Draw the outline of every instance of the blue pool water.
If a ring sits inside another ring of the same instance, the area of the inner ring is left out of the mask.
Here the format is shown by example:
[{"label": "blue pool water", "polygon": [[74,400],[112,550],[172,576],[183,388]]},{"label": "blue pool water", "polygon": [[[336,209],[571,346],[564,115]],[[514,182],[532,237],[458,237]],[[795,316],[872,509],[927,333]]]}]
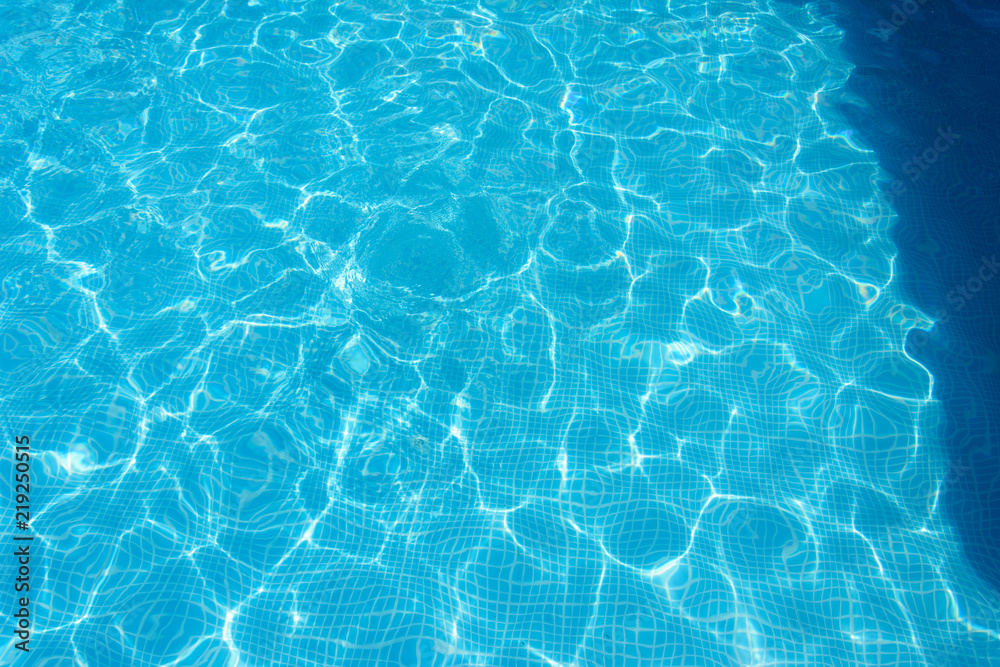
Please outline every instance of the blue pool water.
[{"label": "blue pool water", "polygon": [[878,194],[884,170],[844,109],[870,104],[850,86],[844,31],[825,7],[774,2],[565,2],[397,3],[209,2],[6,5],[0,17],[0,199],[5,227],[0,232],[0,395],[5,442],[30,433],[33,448],[31,653],[23,654],[6,626],[0,664],[64,665],[336,666],[992,665],[1000,658],[1000,605],[968,557],[943,501],[966,478],[955,474],[942,432],[947,413],[934,394],[936,377],[906,343],[935,320],[898,280],[897,202]]},{"label": "blue pool water", "polygon": [[[935,2],[926,1],[895,17],[900,27],[884,32],[870,30],[882,20],[893,20],[893,3],[846,2],[836,16],[845,33],[845,49],[858,66],[848,84],[867,103],[844,108],[854,126],[861,128],[889,173],[886,183],[899,178],[908,189],[892,203],[901,216],[893,235],[899,251],[898,273],[906,298],[936,319],[932,329],[912,332],[907,349],[935,375],[935,394],[946,416],[941,436],[953,480],[940,497],[974,567],[997,589],[1000,585],[1000,441],[996,436],[1000,414],[1000,283],[992,269],[1000,257],[1000,225],[994,212],[1000,197],[1000,159],[994,149],[1000,139],[1000,82],[991,74],[999,67],[1000,52],[990,46],[1000,40],[1000,12],[988,2],[959,0]],[[962,139],[915,180],[904,170],[914,155],[921,155],[943,125]]]}]

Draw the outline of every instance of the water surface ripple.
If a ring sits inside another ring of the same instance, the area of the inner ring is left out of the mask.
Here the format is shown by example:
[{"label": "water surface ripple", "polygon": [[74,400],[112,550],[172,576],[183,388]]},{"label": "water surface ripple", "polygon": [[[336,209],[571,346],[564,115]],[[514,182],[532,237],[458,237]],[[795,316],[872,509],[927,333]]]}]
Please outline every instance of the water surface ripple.
[{"label": "water surface ripple", "polygon": [[[851,67],[839,50],[841,31],[812,8],[757,2],[490,2],[470,3],[143,2],[6,5],[0,19],[0,202],[3,207],[0,393],[4,426],[37,442],[33,529],[37,533],[34,665],[534,666],[988,665],[998,657],[1000,618],[980,592],[936,503],[946,476],[929,373],[902,351],[906,333],[930,321],[900,298],[893,276],[892,211],[877,195],[878,167],[836,114]],[[1,664],[20,657],[9,640]]]}]

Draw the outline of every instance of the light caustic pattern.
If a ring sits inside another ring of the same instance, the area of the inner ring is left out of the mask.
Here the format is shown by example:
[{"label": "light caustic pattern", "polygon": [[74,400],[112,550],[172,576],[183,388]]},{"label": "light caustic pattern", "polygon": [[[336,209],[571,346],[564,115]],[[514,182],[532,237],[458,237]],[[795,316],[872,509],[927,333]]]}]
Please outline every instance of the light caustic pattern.
[{"label": "light caustic pattern", "polygon": [[[126,2],[5,8],[0,25],[2,73],[2,410],[4,426],[39,443],[33,529],[38,536],[33,665],[365,666],[996,665],[1000,640],[995,606],[967,569],[935,499],[946,479],[929,374],[901,351],[905,332],[927,320],[900,302],[892,279],[891,212],[876,196],[877,165],[835,114],[850,67],[838,50],[840,33],[817,9],[765,2],[532,3],[323,5],[299,2]],[[0,663],[22,659],[8,642]]]}]

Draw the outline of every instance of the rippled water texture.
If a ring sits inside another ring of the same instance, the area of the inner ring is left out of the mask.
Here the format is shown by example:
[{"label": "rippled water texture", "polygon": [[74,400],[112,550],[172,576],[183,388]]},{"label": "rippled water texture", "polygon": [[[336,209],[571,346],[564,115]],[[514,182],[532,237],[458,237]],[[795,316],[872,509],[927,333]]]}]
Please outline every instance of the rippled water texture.
[{"label": "rippled water texture", "polygon": [[[948,478],[937,441],[931,375],[901,351],[905,332],[930,321],[901,302],[892,279],[891,210],[875,196],[878,167],[835,113],[849,69],[834,25],[810,9],[768,2],[496,3],[466,4],[136,3],[7,5],[0,17],[0,204],[3,208],[0,393],[6,430],[29,433],[36,448],[34,665],[355,666],[990,665],[1000,649],[997,602],[984,599],[935,503]],[[24,658],[7,643],[2,664]]]}]

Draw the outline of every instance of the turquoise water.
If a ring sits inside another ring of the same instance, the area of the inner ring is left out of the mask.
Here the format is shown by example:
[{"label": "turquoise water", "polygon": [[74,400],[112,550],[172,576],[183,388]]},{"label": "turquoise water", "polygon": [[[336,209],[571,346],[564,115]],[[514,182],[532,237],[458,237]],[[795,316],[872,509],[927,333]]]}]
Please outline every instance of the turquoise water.
[{"label": "turquoise water", "polygon": [[932,320],[901,300],[893,278],[892,209],[878,193],[876,156],[856,142],[836,106],[865,104],[843,90],[851,66],[839,50],[841,32],[817,10],[776,3],[521,3],[496,4],[140,3],[12,6],[0,17],[2,264],[0,375],[4,427],[33,439],[34,598],[31,655],[4,644],[0,664],[87,665],[627,666],[694,665],[990,665],[1000,656],[1000,604],[983,594],[936,502],[953,477],[935,436],[940,414],[929,372],[902,351],[907,332]]}]

